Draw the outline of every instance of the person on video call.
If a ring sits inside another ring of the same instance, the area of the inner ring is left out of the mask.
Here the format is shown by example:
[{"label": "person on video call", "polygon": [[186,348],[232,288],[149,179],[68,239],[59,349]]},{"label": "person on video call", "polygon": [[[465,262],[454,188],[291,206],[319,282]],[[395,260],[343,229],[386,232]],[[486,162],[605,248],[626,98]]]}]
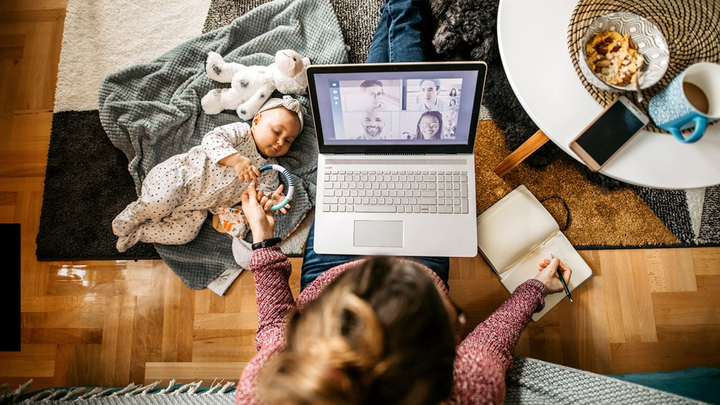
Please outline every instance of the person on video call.
[{"label": "person on video call", "polygon": [[382,82],[378,80],[365,80],[360,85],[360,94],[365,111],[382,111],[386,108],[386,103],[384,99],[385,95]]},{"label": "person on video call", "polygon": [[382,134],[385,124],[383,114],[371,112],[364,113],[361,121],[361,125],[363,129],[363,134],[354,140],[382,140],[387,138]]},{"label": "person on video call", "polygon": [[423,113],[418,121],[416,131],[416,139],[440,139],[443,129],[443,121],[442,114],[437,111],[427,111]]},{"label": "person on video call", "polygon": [[444,110],[444,103],[438,97],[440,90],[440,82],[436,79],[423,79],[420,83],[419,90],[420,88],[420,93],[419,100],[420,102],[418,110],[421,111],[437,111]]},{"label": "person on video call", "polygon": [[[255,342],[258,352],[244,368],[235,395],[235,404],[396,404],[503,403],[505,398],[505,374],[513,362],[512,352],[533,313],[542,310],[546,294],[563,291],[557,270],[568,282],[572,272],[556,258],[538,263],[538,276],[521,284],[493,314],[471,330],[463,332],[467,316],[450,298],[448,287],[449,257],[366,258],[357,256],[317,254],[314,250],[314,222],[307,237],[301,271],[300,292],[296,301],[289,284],[293,265],[277,245],[254,249],[249,264],[254,277],[258,314],[258,328]],[[431,14],[427,0],[385,0],[381,6],[381,18],[370,48],[367,63],[437,61],[431,45],[432,26],[426,23]],[[250,186],[243,195],[242,205],[255,242],[261,242],[273,236],[275,222],[266,197]]]}]

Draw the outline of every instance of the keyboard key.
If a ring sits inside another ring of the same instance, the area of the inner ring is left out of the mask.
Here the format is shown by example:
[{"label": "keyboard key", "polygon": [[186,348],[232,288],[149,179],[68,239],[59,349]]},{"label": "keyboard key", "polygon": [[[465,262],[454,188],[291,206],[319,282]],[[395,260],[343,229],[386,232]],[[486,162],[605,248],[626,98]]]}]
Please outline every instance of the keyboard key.
[{"label": "keyboard key", "polygon": [[360,205],[358,206],[354,206],[354,212],[369,213],[395,213],[397,208],[393,206],[377,205]]},{"label": "keyboard key", "polygon": [[334,196],[334,190],[330,189],[325,189],[323,192],[323,196],[327,197],[331,197]]},{"label": "keyboard key", "polygon": [[337,204],[338,202],[338,198],[336,197],[325,197],[324,196],[323,201],[325,204]]},{"label": "keyboard key", "polygon": [[418,204],[421,205],[437,205],[437,200],[434,198],[418,198]]},{"label": "keyboard key", "polygon": [[468,201],[467,199],[463,199],[462,201],[461,199],[461,213],[464,214],[468,214]]},{"label": "keyboard key", "polygon": [[438,206],[437,208],[437,212],[443,214],[451,214],[453,210],[452,207],[453,206]]},{"label": "keyboard key", "polygon": [[425,191],[421,191],[420,194],[421,197],[437,197],[437,192],[433,190],[427,190]]},{"label": "keyboard key", "polygon": [[323,205],[323,212],[330,212],[330,205],[324,204]]},{"label": "keyboard key", "polygon": [[460,206],[458,205],[454,205],[453,208],[453,213],[455,214],[459,214],[460,212]]}]

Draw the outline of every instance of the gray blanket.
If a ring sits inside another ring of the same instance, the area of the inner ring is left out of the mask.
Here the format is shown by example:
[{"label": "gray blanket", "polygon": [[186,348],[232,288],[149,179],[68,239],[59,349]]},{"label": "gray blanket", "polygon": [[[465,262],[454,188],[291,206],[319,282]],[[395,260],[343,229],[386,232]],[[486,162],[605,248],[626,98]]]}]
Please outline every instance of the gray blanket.
[{"label": "gray blanket", "polygon": [[[263,5],[238,18],[228,26],[202,35],[183,44],[148,63],[130,67],[109,76],[101,83],[99,93],[99,111],[102,124],[112,143],[128,156],[129,171],[134,180],[138,195],[145,175],[157,164],[176,154],[183,153],[200,143],[204,135],[215,127],[240,120],[232,110],[216,115],[206,115],[200,105],[200,99],[211,89],[229,85],[215,82],[206,77],[204,66],[208,51],[215,51],[227,60],[248,65],[268,65],[274,62],[274,54],[281,49],[294,49],[302,56],[310,58],[312,64],[347,63],[347,55],[336,16],[328,0],[278,0]],[[203,288],[228,268],[237,268],[231,249],[231,238],[216,231],[208,218],[196,240],[181,246],[154,245],[161,257],[190,289]],[[303,132],[287,155],[277,160],[293,174],[296,187],[293,206],[287,215],[278,217],[276,224],[276,236],[287,237],[310,212],[314,204],[317,157],[317,143],[311,115],[307,113]],[[295,96],[310,111],[310,105],[307,96]]]}]

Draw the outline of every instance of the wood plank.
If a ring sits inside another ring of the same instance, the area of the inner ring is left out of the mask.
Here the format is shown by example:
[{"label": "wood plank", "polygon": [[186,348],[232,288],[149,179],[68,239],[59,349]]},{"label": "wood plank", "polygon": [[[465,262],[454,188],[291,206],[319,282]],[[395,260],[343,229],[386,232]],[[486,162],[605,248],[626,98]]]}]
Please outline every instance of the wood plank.
[{"label": "wood plank", "polygon": [[0,11],[5,12],[24,12],[40,10],[65,10],[67,6],[67,0],[44,0],[40,1],[34,0],[5,0],[0,2]]},{"label": "wood plank", "polygon": [[655,293],[651,295],[656,325],[720,325],[720,305],[711,305],[715,302],[719,301],[718,294],[719,291],[679,292]]},{"label": "wood plank", "polygon": [[686,342],[667,341],[663,342],[636,342],[614,343],[610,345],[613,362],[613,373],[624,373],[666,371],[685,369],[685,368],[702,366],[707,367],[720,367],[720,342],[717,338],[700,345],[690,345]]},{"label": "wood plank", "polygon": [[247,362],[251,360],[256,353],[255,344],[255,329],[242,329],[240,330],[195,330],[193,340],[193,362]]},{"label": "wood plank", "polygon": [[690,249],[694,270],[696,275],[720,275],[720,248],[697,248],[693,249]]},{"label": "wood plank", "polygon": [[90,313],[97,312],[104,313],[106,302],[106,297],[90,296],[46,296],[32,297],[21,297],[21,312],[51,312],[60,309],[64,312],[85,312]]},{"label": "wood plank", "polygon": [[223,314],[210,313],[208,314],[196,314],[195,317],[193,327],[196,330],[210,329],[217,330],[248,329],[253,330],[257,329],[257,313],[235,313]]},{"label": "wood plank", "polygon": [[108,297],[104,317],[102,347],[100,355],[101,366],[99,378],[101,386],[121,386],[126,385],[130,374],[130,366],[132,349],[133,323],[136,300],[135,296]]},{"label": "wood plank", "polygon": [[692,257],[690,250],[672,249],[655,249],[646,251],[646,261],[648,265],[648,272],[651,292],[692,291],[697,291],[696,278],[692,262]]},{"label": "wood plank", "polygon": [[608,332],[608,338],[611,343],[627,342],[653,342],[657,340],[650,296],[650,291],[647,267],[645,260],[644,252],[629,250],[615,250],[611,251],[602,251],[601,256],[603,271],[603,287],[605,291],[605,307],[607,312]]},{"label": "wood plank", "polygon": [[83,313],[45,312],[36,312],[32,313],[21,313],[21,328],[63,328],[86,329],[92,329],[103,328],[104,320],[104,314],[100,313]]},{"label": "wood plank", "polygon": [[103,329],[99,328],[26,328],[21,330],[21,342],[29,344],[46,344],[67,345],[90,344],[102,344]]},{"label": "wood plank", "polygon": [[219,380],[234,381],[238,380],[244,368],[247,363],[243,362],[172,362],[148,362],[146,368],[145,383],[149,384],[159,380],[166,380],[174,379],[179,383],[188,383],[202,380],[204,382],[210,383],[215,379]]},{"label": "wood plank", "polygon": [[193,319],[194,295],[182,282],[178,277],[174,277],[167,281],[165,288],[165,293],[162,344],[162,361],[168,362],[183,361],[190,361],[192,358],[192,338],[193,324],[190,319]]}]

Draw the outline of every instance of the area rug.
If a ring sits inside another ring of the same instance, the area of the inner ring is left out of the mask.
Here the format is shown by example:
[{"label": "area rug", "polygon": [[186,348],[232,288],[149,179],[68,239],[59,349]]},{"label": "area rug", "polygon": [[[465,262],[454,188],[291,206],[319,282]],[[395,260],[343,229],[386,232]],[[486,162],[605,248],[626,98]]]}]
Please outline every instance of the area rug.
[{"label": "area rug", "polygon": [[[505,404],[548,404],[552,403],[571,404],[620,404],[631,403],[654,404],[704,404],[700,400],[714,399],[711,392],[688,392],[691,398],[599,374],[579,370],[535,359],[514,356],[506,377]],[[163,384],[159,381],[148,385],[137,385],[133,383],[123,388],[87,387],[61,387],[29,392],[31,381],[16,390],[5,392],[0,388],[0,402],[6,404],[61,404],[74,403],[106,405],[134,404],[138,405],[225,404],[234,404],[234,382],[216,382],[204,387],[201,381],[185,384],[176,384],[174,379],[167,384]]]},{"label": "area rug", "polygon": [[[140,244],[122,254],[117,251],[109,223],[126,205],[137,198],[124,155],[112,146],[100,125],[97,110],[97,85],[104,77],[123,68],[155,58],[190,38],[223,26],[265,1],[198,0],[179,3],[163,0],[155,0],[138,4],[127,1],[84,2],[69,0],[67,10],[49,152],[37,253],[38,261],[143,259],[158,259],[159,255],[151,245]],[[720,240],[719,208],[720,190],[713,188],[691,191],[661,191],[614,185],[603,188],[598,181],[590,181],[582,167],[561,154],[537,165],[524,164],[502,179],[492,178],[490,171],[478,169],[478,210],[488,206],[517,184],[526,184],[538,196],[557,195],[568,202],[573,219],[567,235],[575,245],[591,247],[697,246],[717,244]],[[496,124],[481,122],[482,130],[478,134],[478,160],[489,168],[517,147],[506,134],[524,135],[528,131],[512,127],[508,122],[514,121],[499,114],[508,98],[502,67],[494,63],[489,70],[495,81],[489,82],[484,102]],[[335,11],[346,43],[350,62],[362,62],[365,58],[379,15],[380,0],[331,0],[331,4]],[[590,194],[580,194],[563,180],[567,174],[582,181]],[[607,201],[603,209],[598,208],[599,201]],[[558,221],[564,220],[564,214],[557,212]],[[548,208],[554,211],[554,202],[548,201]],[[556,189],[547,189],[553,183]],[[588,207],[582,215],[582,206]]]}]

